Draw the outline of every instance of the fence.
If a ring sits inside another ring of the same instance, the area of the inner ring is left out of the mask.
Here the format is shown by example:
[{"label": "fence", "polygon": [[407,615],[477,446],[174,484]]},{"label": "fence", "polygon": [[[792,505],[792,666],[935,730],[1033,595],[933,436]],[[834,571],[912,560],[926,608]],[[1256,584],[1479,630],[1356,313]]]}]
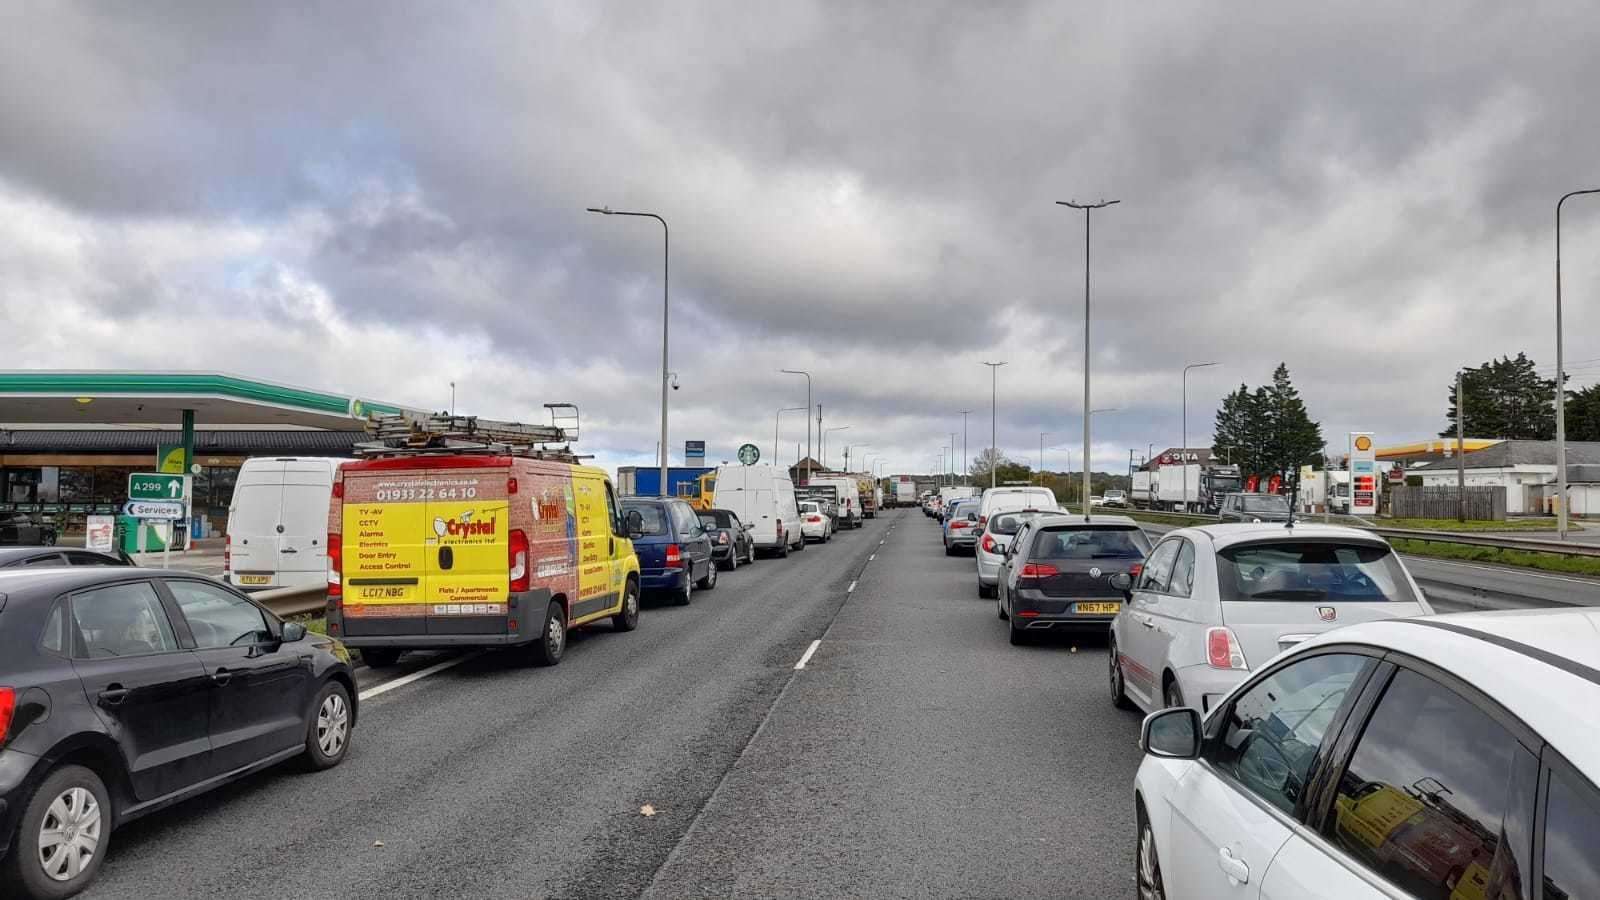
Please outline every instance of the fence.
[{"label": "fence", "polygon": [[[1460,511],[1458,488],[1453,486],[1413,487],[1394,487],[1391,493],[1391,514],[1397,518],[1455,519]],[[1483,520],[1504,521],[1507,517],[1507,489],[1502,486],[1470,486],[1465,488],[1467,520]]]}]

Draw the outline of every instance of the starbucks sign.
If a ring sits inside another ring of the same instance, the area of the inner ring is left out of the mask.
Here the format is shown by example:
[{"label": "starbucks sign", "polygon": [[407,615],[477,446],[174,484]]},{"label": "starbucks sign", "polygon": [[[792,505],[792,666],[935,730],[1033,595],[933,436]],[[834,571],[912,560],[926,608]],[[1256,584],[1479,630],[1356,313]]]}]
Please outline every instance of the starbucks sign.
[{"label": "starbucks sign", "polygon": [[747,466],[755,464],[760,458],[759,448],[755,445],[750,443],[746,443],[739,448],[737,452],[737,458],[742,464]]}]

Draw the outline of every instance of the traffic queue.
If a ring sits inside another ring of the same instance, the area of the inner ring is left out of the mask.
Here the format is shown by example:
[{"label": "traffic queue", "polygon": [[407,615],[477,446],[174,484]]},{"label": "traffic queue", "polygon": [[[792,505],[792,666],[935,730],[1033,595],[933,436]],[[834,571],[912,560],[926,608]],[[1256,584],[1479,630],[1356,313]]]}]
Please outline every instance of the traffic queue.
[{"label": "traffic queue", "polygon": [[1058,630],[1104,638],[1108,700],[1118,708],[1144,712],[1138,744],[1144,756],[1130,793],[1137,830],[1130,868],[1141,898],[1235,897],[1244,884],[1262,896],[1312,898],[1585,896],[1600,888],[1600,757],[1590,737],[1600,725],[1600,644],[1570,637],[1600,630],[1600,614],[1588,610],[1546,609],[1437,615],[1398,552],[1369,530],[1296,521],[1217,521],[1152,533],[1128,516],[1062,509],[1046,488],[996,487],[975,495],[924,497],[924,512],[939,520],[946,554],[972,553],[978,598],[990,599],[1012,646]]},{"label": "traffic queue", "polygon": [[[105,861],[115,827],[289,760],[313,771],[336,767],[348,753],[360,715],[356,667],[392,668],[408,651],[495,648],[536,667],[560,663],[572,629],[604,625],[621,634],[637,629],[645,597],[687,606],[697,592],[715,590],[721,573],[830,541],[837,528],[857,528],[864,511],[852,477],[829,478],[825,499],[800,500],[788,473],[770,464],[718,469],[715,494],[696,505],[678,497],[621,497],[606,471],[582,463],[562,441],[562,429],[439,415],[424,421],[380,422],[357,460],[266,460],[239,498],[222,579],[135,566],[127,555],[39,546],[0,553],[0,897],[63,898],[87,888]],[[299,568],[275,566],[294,545],[325,548],[326,605],[317,631],[277,616],[245,590],[294,584]],[[270,509],[247,509],[260,498],[270,498]]]}]

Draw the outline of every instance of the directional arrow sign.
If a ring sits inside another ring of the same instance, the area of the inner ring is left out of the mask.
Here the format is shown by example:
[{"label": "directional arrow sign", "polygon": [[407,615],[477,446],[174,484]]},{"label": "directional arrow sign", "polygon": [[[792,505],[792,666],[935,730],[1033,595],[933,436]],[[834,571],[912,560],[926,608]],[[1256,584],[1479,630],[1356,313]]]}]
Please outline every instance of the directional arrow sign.
[{"label": "directional arrow sign", "polygon": [[184,518],[186,514],[186,505],[180,501],[147,501],[133,500],[124,505],[124,514],[138,518],[175,520]]},{"label": "directional arrow sign", "polygon": [[130,500],[148,500],[179,501],[189,499],[189,476],[176,474],[150,473],[134,473],[129,475],[128,496]]}]

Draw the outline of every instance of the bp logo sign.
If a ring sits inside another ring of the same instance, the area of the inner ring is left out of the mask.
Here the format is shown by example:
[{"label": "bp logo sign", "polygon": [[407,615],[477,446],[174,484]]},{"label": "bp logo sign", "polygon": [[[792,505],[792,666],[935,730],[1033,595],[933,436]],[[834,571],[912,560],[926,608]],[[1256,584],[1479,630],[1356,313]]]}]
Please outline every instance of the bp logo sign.
[{"label": "bp logo sign", "polygon": [[746,443],[739,448],[737,454],[738,460],[744,465],[754,465],[760,458],[759,448],[755,444]]}]

